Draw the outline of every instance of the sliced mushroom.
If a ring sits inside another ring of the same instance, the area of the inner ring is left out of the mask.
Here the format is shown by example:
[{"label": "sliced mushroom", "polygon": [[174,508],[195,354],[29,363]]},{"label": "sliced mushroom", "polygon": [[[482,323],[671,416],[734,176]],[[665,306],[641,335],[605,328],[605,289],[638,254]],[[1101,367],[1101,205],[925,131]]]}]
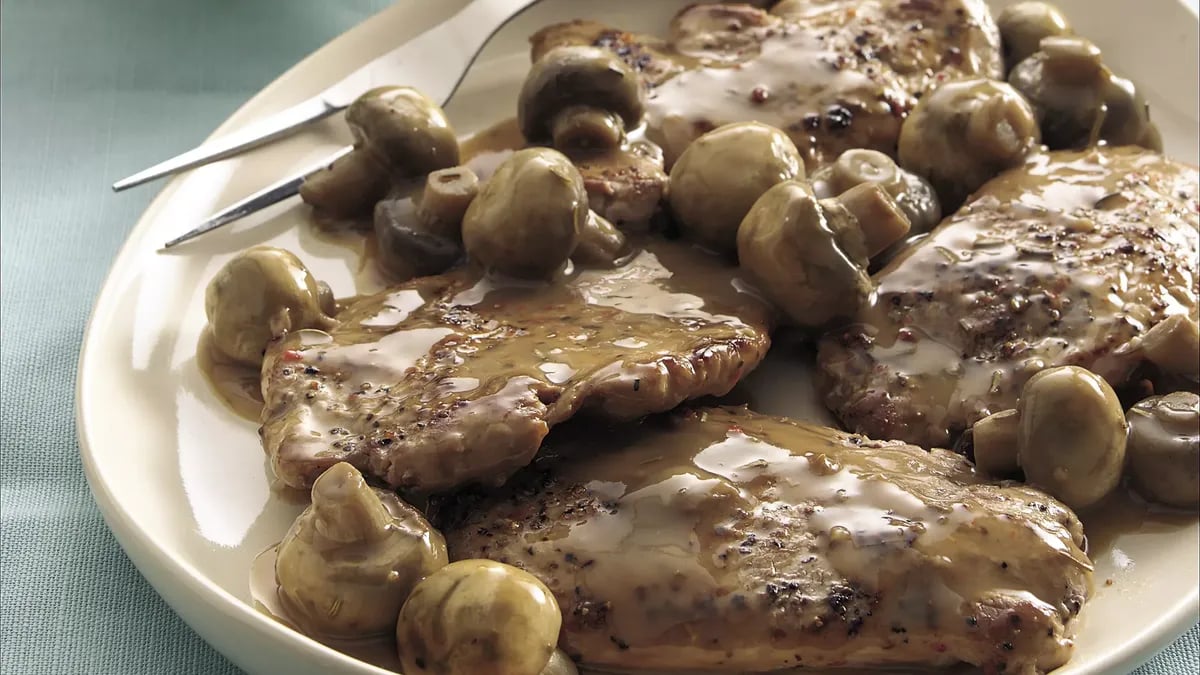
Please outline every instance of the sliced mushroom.
[{"label": "sliced mushroom", "polygon": [[772,187],[756,201],[742,222],[737,234],[737,248],[740,265],[750,279],[797,325],[811,327],[821,326],[836,318],[853,316],[871,293],[872,283],[866,272],[867,248],[861,231],[852,217],[830,217],[807,184],[797,181],[786,181]]},{"label": "sliced mushroom", "polygon": [[1177,392],[1166,395],[1150,397],[1136,404],[1127,414],[1130,429],[1128,443],[1129,468],[1134,486],[1146,499],[1174,506],[1189,508],[1200,506],[1200,396],[1190,392]]},{"label": "sliced mushroom", "polygon": [[525,571],[490,560],[461,560],[441,568],[419,584],[405,603],[396,626],[397,646],[405,675],[432,673],[439,675],[540,675],[552,661],[563,619],[555,598],[542,582]]},{"label": "sliced mushroom", "polygon": [[445,541],[420,513],[390,492],[370,488],[357,469],[346,463],[337,463],[320,475],[312,487],[312,504],[296,520],[279,545],[275,571],[281,601],[290,614],[307,633],[334,638],[354,638],[386,634],[394,629],[402,605],[420,581],[448,563]]},{"label": "sliced mushroom", "polygon": [[462,228],[463,242],[468,256],[487,270],[517,277],[539,279],[551,276],[564,265],[577,245],[580,230],[585,226],[588,213],[588,199],[581,175],[566,157],[555,150],[544,148],[531,148],[516,152],[499,167],[471,203],[465,214]]},{"label": "sliced mushroom", "polygon": [[622,144],[626,131],[638,126],[645,110],[645,95],[639,77],[612,51],[595,47],[572,45],[554,48],[542,56],[532,67],[523,84],[518,101],[518,124],[525,138],[533,142],[552,140],[554,147],[564,151],[581,148],[613,148]]},{"label": "sliced mushroom", "polygon": [[276,247],[258,246],[242,252],[225,264],[209,283],[205,295],[205,311],[209,322],[214,345],[219,351],[238,362],[258,367],[261,363],[267,343],[292,331],[307,328],[329,329],[337,323],[322,308],[321,290],[314,276],[294,254]]},{"label": "sliced mushroom", "polygon": [[739,225],[758,199],[772,187],[785,181],[804,179],[804,165],[794,144],[788,136],[776,128],[757,122],[743,122],[725,125],[705,134],[690,144],[671,169],[668,196],[670,209],[685,236],[718,252],[731,253],[736,251]]}]

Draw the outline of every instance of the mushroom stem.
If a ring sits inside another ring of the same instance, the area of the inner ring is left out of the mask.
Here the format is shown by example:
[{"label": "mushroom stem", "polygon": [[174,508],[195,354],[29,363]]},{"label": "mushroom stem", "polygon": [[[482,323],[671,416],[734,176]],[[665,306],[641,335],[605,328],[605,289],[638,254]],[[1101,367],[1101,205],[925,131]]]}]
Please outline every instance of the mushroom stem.
[{"label": "mushroom stem", "polygon": [[1200,326],[1196,321],[1185,315],[1172,315],[1154,326],[1141,337],[1141,349],[1146,359],[1165,371],[1187,377],[1194,380],[1200,379]]},{"label": "mushroom stem", "polygon": [[461,224],[467,209],[479,190],[479,179],[470,168],[462,166],[432,172],[428,175],[422,194],[416,206],[416,215],[430,232],[461,242]]},{"label": "mushroom stem", "polygon": [[588,216],[580,230],[577,246],[571,256],[576,262],[592,266],[611,266],[620,257],[626,246],[626,239],[623,233],[609,221],[593,211],[589,211]]},{"label": "mushroom stem", "polygon": [[334,218],[356,218],[370,213],[375,204],[385,197],[391,185],[387,170],[374,154],[364,149],[356,149],[330,166],[306,178],[298,190],[302,200],[319,211]]},{"label": "mushroom stem", "polygon": [[972,428],[974,456],[977,469],[990,476],[1000,477],[1020,473],[1018,436],[1019,426],[1019,417],[1015,408],[990,415],[976,422]]},{"label": "mushroom stem", "polygon": [[342,462],[323,472],[314,483],[312,490],[312,504],[317,532],[327,541],[338,546],[353,542],[373,542],[384,536],[392,519],[386,508],[378,497],[365,482],[361,474],[349,464]]},{"label": "mushroom stem", "polygon": [[862,183],[853,187],[832,200],[822,200],[822,206],[828,211],[835,210],[834,204],[842,206],[856,221],[863,234],[868,256],[873,257],[906,236],[911,228],[910,222],[889,194],[879,184],[869,183]]},{"label": "mushroom stem", "polygon": [[620,116],[613,112],[589,106],[569,106],[555,116],[551,124],[552,141],[555,148],[564,151],[576,149],[602,149],[619,147],[625,140],[625,128]]}]

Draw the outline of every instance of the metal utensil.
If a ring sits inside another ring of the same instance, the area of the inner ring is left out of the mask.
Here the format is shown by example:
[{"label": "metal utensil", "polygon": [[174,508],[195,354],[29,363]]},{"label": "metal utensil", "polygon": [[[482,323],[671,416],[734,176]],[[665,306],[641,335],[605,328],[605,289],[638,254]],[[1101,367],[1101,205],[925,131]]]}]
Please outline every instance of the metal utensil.
[{"label": "metal utensil", "polygon": [[192,230],[165,243],[160,251],[167,249],[233,222],[297,194],[306,177],[327,167],[353,150],[353,146],[346,146],[330,156],[289,177],[276,182],[212,215]]},{"label": "metal utensil", "polygon": [[120,191],[173,173],[203,165],[264,144],[290,134],[302,127],[345,109],[361,94],[376,86],[401,84],[417,88],[430,98],[444,105],[450,98],[488,40],[507,23],[540,0],[473,0],[451,18],[360,68],[342,80],[313,97],[235,132],[204,144],[114,183],[113,190]]}]

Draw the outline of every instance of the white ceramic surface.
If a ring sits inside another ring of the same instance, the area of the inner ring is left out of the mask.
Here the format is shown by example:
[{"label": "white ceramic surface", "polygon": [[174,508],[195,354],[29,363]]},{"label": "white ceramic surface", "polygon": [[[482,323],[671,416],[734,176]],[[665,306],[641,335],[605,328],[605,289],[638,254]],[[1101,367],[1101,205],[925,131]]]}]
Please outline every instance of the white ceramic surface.
[{"label": "white ceramic surface", "polygon": [[[212,165],[172,181],[147,210],[118,257],[96,304],[80,361],[77,418],[85,468],[96,499],[116,537],[143,574],[176,611],[207,640],[251,674],[384,673],[301,636],[255,611],[248,603],[248,572],[253,555],[279,540],[300,507],[275,496],[254,426],[224,409],[198,371],[193,353],[203,323],[202,290],[214,271],[234,253],[253,244],[268,242],[295,251],[340,295],[352,294],[358,253],[311,236],[302,208],[291,202],[167,255],[155,253],[159,244],[208,213],[343,144],[348,136],[331,120],[304,135],[238,159]],[[1195,523],[1122,536],[1098,561],[1097,594],[1085,609],[1076,658],[1061,673],[1125,673],[1173,640],[1197,620],[1200,529]],[[1172,155],[1197,160],[1197,21],[1193,13],[1175,0],[1102,2],[1060,1],[1079,30],[1101,44],[1110,63],[1144,87]],[[516,91],[528,62],[524,37],[548,22],[588,16],[639,30],[660,31],[680,0],[546,1],[508,27],[494,40],[448,110],[460,131],[469,132],[514,113]],[[404,0],[319,50],[256,96],[217,130],[228,131],[312,94],[346,72],[455,11],[464,1]],[[781,385],[795,381],[796,367],[777,358],[754,377],[768,412],[827,420],[809,390],[785,392]]]}]

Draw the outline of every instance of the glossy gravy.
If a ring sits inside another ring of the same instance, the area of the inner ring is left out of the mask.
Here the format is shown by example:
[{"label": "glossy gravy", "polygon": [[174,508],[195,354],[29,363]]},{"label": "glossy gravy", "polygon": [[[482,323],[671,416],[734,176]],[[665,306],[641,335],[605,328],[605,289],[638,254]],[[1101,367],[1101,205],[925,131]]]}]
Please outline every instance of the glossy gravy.
[{"label": "glossy gravy", "polygon": [[[210,332],[206,326],[196,348],[196,364],[216,396],[230,411],[247,420],[259,423],[263,402],[260,373],[255,369],[230,360],[213,347]],[[359,252],[359,265],[356,274],[356,287],[361,290],[387,287],[390,282],[379,264],[376,238],[371,225],[362,223],[328,222],[311,230],[327,242]],[[464,163],[484,181],[514,151],[526,145],[513,117],[460,140],[460,152]],[[351,297],[338,300],[341,305],[355,299]]]},{"label": "glossy gravy", "polygon": [[[905,396],[921,416],[902,438],[925,445],[945,446],[976,419],[1013,407],[1024,381],[1046,367],[1080,363],[1112,382],[1122,382],[1139,362],[1116,348],[1172,313],[1196,315],[1199,266],[1174,250],[1200,251],[1195,212],[1197,195],[1194,173],[1172,174],[1167,159],[1126,149],[1103,152],[1091,151],[1030,157],[1024,170],[1008,172],[988,183],[968,205],[874,275],[878,283],[871,304],[837,340],[867,340],[866,354],[896,381],[871,381],[878,388],[906,386]],[[1148,219],[1162,224],[1148,228]]]}]

